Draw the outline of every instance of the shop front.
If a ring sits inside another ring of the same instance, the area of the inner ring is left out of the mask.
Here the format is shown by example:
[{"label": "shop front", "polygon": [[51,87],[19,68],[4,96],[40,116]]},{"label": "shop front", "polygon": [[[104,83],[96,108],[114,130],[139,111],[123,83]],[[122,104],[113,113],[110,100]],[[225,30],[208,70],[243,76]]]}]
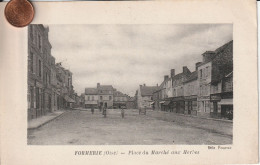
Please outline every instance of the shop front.
[{"label": "shop front", "polygon": [[196,116],[197,116],[197,96],[195,95],[191,96],[186,96],[184,97],[185,101],[185,114]]},{"label": "shop front", "polygon": [[184,96],[180,96],[178,97],[174,97],[170,98],[171,102],[171,105],[170,103],[172,110],[172,112],[184,114],[185,108],[185,103]]},{"label": "shop front", "polygon": [[211,117],[218,118],[220,118],[232,120],[233,118],[233,92],[225,92],[223,93],[211,94],[210,98],[211,104],[211,109],[212,109],[211,113]]}]

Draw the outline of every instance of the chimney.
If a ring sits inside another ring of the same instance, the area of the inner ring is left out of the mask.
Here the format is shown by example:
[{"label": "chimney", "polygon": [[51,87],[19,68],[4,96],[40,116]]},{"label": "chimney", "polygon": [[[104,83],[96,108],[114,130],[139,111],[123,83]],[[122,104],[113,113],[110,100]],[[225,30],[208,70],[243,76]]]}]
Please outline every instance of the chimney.
[{"label": "chimney", "polygon": [[101,87],[100,86],[100,83],[97,83],[97,88]]},{"label": "chimney", "polygon": [[198,62],[195,64],[196,70],[197,71],[199,66],[201,63],[202,62]]},{"label": "chimney", "polygon": [[171,78],[175,76],[175,69],[171,69]]},{"label": "chimney", "polygon": [[190,73],[189,68],[188,70],[187,66],[183,66],[183,73],[187,74]]},{"label": "chimney", "polygon": [[170,77],[167,75],[164,76],[164,81],[168,79]]}]

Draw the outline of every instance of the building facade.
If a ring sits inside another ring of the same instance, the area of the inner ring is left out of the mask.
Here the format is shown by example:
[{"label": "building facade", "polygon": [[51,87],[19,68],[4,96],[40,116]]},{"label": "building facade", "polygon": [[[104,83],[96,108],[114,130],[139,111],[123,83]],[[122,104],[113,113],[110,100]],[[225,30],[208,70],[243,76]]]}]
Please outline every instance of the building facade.
[{"label": "building facade", "polygon": [[193,72],[192,72],[185,82],[184,83],[184,90],[185,108],[185,114],[193,115],[197,115],[197,98],[199,89],[198,76],[198,72],[197,70]]},{"label": "building facade", "polygon": [[99,99],[99,106],[106,106],[108,108],[113,108],[113,97],[114,87],[113,89],[112,85],[100,85],[100,83],[97,83],[97,87]]},{"label": "building facade", "polygon": [[124,94],[121,92],[114,90],[113,97],[113,108],[117,108],[117,109],[121,107],[121,106],[125,106],[125,108],[128,101],[128,96],[125,94]]},{"label": "building facade", "polygon": [[[63,95],[65,78],[60,75],[60,71],[55,63],[55,58],[52,56],[51,51],[52,47],[50,43],[48,38],[49,28],[39,24],[37,25],[30,25],[28,28],[28,99],[27,97],[28,103],[28,120],[40,117],[48,113],[62,108],[60,100],[64,99]],[[72,80],[72,74],[71,77]]]},{"label": "building facade", "polygon": [[144,84],[145,85],[140,85],[138,90],[137,101],[137,105],[138,109],[146,108],[150,109],[154,109],[153,100],[153,92],[155,92],[160,87],[156,86],[147,86]]},{"label": "building facade", "polygon": [[85,88],[85,108],[92,108],[90,107],[98,108],[99,102],[99,97],[97,88]]}]

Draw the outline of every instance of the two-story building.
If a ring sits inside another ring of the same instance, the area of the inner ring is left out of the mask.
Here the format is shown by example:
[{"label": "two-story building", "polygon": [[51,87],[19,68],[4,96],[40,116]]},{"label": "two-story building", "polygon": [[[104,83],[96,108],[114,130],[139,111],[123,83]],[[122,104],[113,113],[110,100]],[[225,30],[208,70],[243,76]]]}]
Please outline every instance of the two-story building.
[{"label": "two-story building", "polygon": [[138,109],[146,108],[151,109],[153,108],[153,104],[152,106],[153,100],[153,92],[157,90],[158,90],[158,86],[147,86],[144,84],[145,85],[140,85],[138,89],[137,101],[137,105]]},{"label": "two-story building", "polygon": [[122,93],[123,92],[117,91],[115,90],[113,94],[113,108],[120,108],[122,106],[126,106],[128,100],[128,96],[127,95]]},{"label": "two-story building", "polygon": [[97,88],[85,88],[85,108],[92,108],[90,107],[98,108],[99,101],[99,97]]},{"label": "two-story building", "polygon": [[112,85],[100,85],[100,83],[97,83],[97,87],[99,99],[99,106],[106,106],[108,108],[113,108],[113,97],[114,87],[113,89]]}]

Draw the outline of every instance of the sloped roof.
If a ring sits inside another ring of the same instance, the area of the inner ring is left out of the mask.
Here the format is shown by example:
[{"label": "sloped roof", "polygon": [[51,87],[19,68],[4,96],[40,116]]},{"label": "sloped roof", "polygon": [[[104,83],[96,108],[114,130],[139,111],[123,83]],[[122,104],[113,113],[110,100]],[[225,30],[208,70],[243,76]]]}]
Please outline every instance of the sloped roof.
[{"label": "sloped roof", "polygon": [[85,94],[88,95],[94,95],[98,94],[98,90],[95,88],[85,88]]},{"label": "sloped roof", "polygon": [[119,97],[126,96],[128,95],[121,93],[123,92],[117,91],[115,91],[114,94],[114,96],[119,96],[117,97],[121,96]]},{"label": "sloped roof", "polygon": [[183,72],[181,73],[180,73],[176,75],[173,77],[172,76],[172,80],[176,80],[181,79],[184,74]]},{"label": "sloped roof", "polygon": [[185,82],[186,83],[197,79],[198,77],[198,71],[195,71],[191,73]]},{"label": "sloped roof", "polygon": [[98,89],[101,90],[113,90],[115,89],[111,86],[113,85],[100,85]]},{"label": "sloped roof", "polygon": [[211,61],[217,56],[220,54],[232,44],[233,44],[233,40],[230,41],[222,46],[218,48],[214,51],[206,51],[205,53],[208,52],[209,53],[213,53],[214,52],[214,56],[212,56],[211,60],[203,62],[202,63],[197,66],[199,66],[203,65]]},{"label": "sloped roof", "polygon": [[140,86],[141,96],[152,96],[154,91],[158,90],[160,88],[157,86]]}]

